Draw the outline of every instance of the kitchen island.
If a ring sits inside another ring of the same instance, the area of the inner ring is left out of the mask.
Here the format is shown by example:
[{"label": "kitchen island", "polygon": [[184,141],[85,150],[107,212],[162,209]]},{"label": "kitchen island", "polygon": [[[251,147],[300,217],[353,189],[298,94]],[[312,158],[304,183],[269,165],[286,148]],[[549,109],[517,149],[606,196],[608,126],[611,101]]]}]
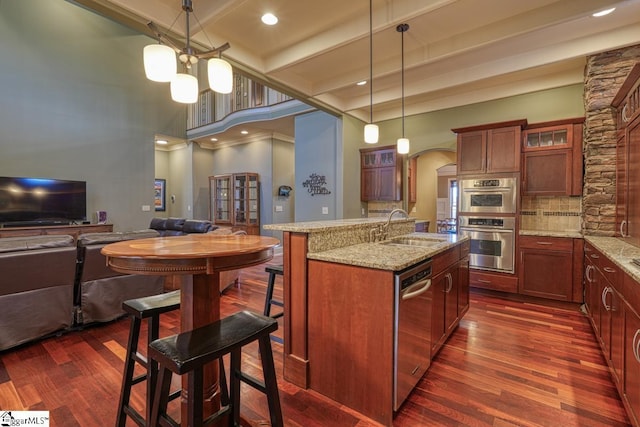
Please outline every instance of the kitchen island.
[{"label": "kitchen island", "polygon": [[[284,379],[301,387],[312,389],[385,425],[391,425],[394,412],[427,369],[432,358],[455,328],[468,308],[468,238],[449,234],[415,233],[414,218],[369,218],[267,225],[265,229],[283,231],[284,293]],[[401,295],[400,279],[415,280],[415,286],[430,283],[411,295],[425,293],[408,303]],[[413,358],[406,357],[403,348],[413,352]]]}]

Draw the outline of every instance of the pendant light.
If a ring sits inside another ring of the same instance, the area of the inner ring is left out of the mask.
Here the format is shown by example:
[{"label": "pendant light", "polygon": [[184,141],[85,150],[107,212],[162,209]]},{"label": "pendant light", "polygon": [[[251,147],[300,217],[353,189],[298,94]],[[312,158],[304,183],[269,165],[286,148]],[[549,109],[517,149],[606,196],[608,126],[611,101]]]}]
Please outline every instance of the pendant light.
[{"label": "pendant light", "polygon": [[402,116],[402,137],[397,140],[397,152],[400,154],[405,154],[409,153],[410,145],[409,139],[405,137],[405,133],[404,94],[404,33],[409,30],[409,25],[405,23],[397,26],[396,30],[401,33],[401,86]]},{"label": "pendant light", "polygon": [[365,125],[364,130],[364,142],[370,144],[374,144],[378,142],[379,136],[379,129],[377,125],[373,123],[373,89],[372,85],[373,81],[372,73],[373,63],[372,25],[372,0],[369,1],[370,10],[369,29],[370,29],[369,38],[370,67],[370,77],[369,81],[370,91],[370,119],[369,123]]},{"label": "pendant light", "polygon": [[[184,103],[196,103],[199,94],[198,79],[190,73],[191,68],[201,59],[209,59],[207,63],[209,83],[211,89],[219,93],[227,94],[232,91],[233,79],[233,71],[231,65],[220,57],[222,52],[230,47],[228,43],[206,52],[197,53],[191,48],[190,33],[190,14],[193,13],[192,0],[182,0],[182,10],[186,16],[186,45],[183,49],[175,45],[172,40],[162,34],[152,21],[146,25],[153,31],[157,39],[161,44],[145,46],[143,54],[145,73],[149,80],[160,82],[171,82],[170,86],[172,99],[177,102]],[[184,70],[182,73],[176,73],[177,64],[176,52]]]}]

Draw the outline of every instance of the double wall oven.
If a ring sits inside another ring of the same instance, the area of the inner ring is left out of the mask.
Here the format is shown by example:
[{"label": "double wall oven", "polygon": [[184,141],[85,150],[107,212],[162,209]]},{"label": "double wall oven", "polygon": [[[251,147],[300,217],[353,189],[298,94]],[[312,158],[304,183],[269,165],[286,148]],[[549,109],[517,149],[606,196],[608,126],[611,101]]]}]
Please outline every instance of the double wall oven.
[{"label": "double wall oven", "polygon": [[458,222],[458,230],[461,235],[468,235],[470,239],[470,248],[469,259],[471,268],[508,273],[514,273],[515,241],[517,198],[518,181],[516,177],[499,177],[495,178],[465,179],[460,180],[460,212]]}]

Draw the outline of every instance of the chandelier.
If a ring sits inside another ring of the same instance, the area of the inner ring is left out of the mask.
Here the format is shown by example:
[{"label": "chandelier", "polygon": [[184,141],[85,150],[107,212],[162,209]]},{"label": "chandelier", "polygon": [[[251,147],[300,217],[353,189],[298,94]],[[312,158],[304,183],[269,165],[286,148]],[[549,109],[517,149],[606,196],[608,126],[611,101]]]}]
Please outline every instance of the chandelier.
[{"label": "chandelier", "polygon": [[[207,65],[209,86],[214,91],[225,94],[231,93],[233,84],[233,73],[231,65],[221,58],[221,53],[230,47],[229,43],[203,53],[196,53],[191,46],[190,37],[190,15],[193,11],[192,0],[182,0],[182,8],[186,16],[186,46],[182,48],[177,47],[171,39],[161,33],[153,22],[146,24],[154,33],[159,44],[147,45],[143,51],[145,74],[148,79],[157,82],[170,82],[171,96],[174,101],[182,103],[196,103],[199,94],[198,79],[190,73],[191,68],[201,59],[208,59]],[[176,52],[182,67],[182,72],[177,72]]]}]

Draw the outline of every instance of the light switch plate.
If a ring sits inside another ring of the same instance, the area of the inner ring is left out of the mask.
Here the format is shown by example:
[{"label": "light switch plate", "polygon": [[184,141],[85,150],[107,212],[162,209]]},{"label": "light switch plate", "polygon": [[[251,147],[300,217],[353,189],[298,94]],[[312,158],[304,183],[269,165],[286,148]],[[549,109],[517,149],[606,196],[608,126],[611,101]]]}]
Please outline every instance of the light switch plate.
[{"label": "light switch plate", "polygon": [[328,213],[328,207],[322,207],[322,214],[327,215],[328,215],[329,211]]}]

